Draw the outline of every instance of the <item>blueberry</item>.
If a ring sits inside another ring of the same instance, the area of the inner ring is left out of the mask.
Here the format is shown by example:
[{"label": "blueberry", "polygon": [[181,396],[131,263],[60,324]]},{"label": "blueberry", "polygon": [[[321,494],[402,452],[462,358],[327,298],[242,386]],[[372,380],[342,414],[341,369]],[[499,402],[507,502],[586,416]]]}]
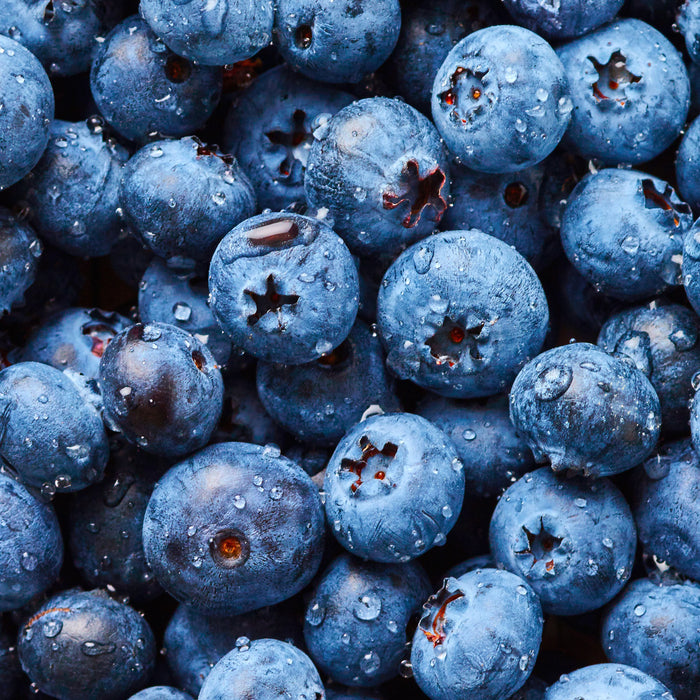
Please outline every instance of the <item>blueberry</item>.
[{"label": "blueberry", "polygon": [[538,461],[548,461],[555,471],[568,470],[594,476],[604,476],[621,472],[634,467],[650,455],[657,441],[661,422],[659,399],[647,377],[635,367],[632,360],[615,357],[588,343],[573,343],[546,351],[526,365],[515,380],[510,395],[510,413],[515,428],[527,441]]},{"label": "blueberry", "polygon": [[306,586],[318,569],[323,549],[323,512],[317,488],[301,468],[279,454],[279,450],[241,443],[222,443],[202,450],[170,470],[158,483],[149,502],[144,521],[143,534],[146,557],[162,586],[175,598],[208,615],[235,615],[286,600]]},{"label": "blueberry", "polygon": [[450,437],[464,466],[465,479],[467,492],[481,497],[497,496],[516,479],[534,468],[534,458],[527,444],[510,422],[508,402],[505,396],[496,396],[485,400],[468,402],[434,396],[430,396],[419,402],[416,412],[442,430]]},{"label": "blueberry", "polygon": [[152,686],[141,691],[130,697],[129,700],[191,700],[191,696],[175,688],[166,686]]},{"label": "blueberry", "polygon": [[130,287],[137,287],[151,261],[155,257],[151,249],[144,245],[141,240],[126,226],[110,252],[109,258],[110,266],[120,280]]},{"label": "blueberry", "polygon": [[406,626],[430,593],[430,583],[424,570],[417,563],[391,564],[364,563],[345,554],[334,560],[323,573],[312,593],[306,611],[304,637],[311,657],[320,669],[337,681],[353,686],[374,686],[390,679],[398,674],[407,639]]},{"label": "blueberry", "polygon": [[47,364],[61,370],[69,369],[82,374],[91,379],[97,379],[100,362],[106,348],[116,335],[130,326],[130,321],[116,312],[109,312],[98,309],[70,308],[58,312],[45,319],[29,337],[21,353],[22,360]]},{"label": "blueberry", "polygon": [[690,94],[689,78],[680,54],[662,34],[647,24],[634,18],[616,21],[559,48],[558,53],[565,68],[569,83],[573,105],[571,124],[565,142],[586,158],[597,158],[610,165],[621,163],[637,164],[649,161],[670,146],[680,132],[688,113]]},{"label": "blueberry", "polygon": [[321,81],[333,83],[353,83],[380,67],[390,55],[398,39],[401,23],[401,8],[398,0],[353,0],[345,3],[320,0],[277,0],[274,27],[275,44],[282,57],[292,67],[305,75]]},{"label": "blueberry", "polygon": [[197,65],[169,51],[163,42],[154,35],[143,20],[133,15],[120,23],[109,33],[97,52],[92,65],[90,79],[93,98],[105,120],[126,139],[143,142],[152,131],[169,136],[183,136],[202,126],[218,103],[222,86],[222,72],[220,68]]},{"label": "blueberry", "polygon": [[217,247],[211,262],[209,274],[210,302],[216,318],[238,347],[261,359],[292,364],[310,362],[329,352],[347,337],[357,314],[358,300],[358,276],[352,257],[341,239],[323,222],[296,214],[270,213],[248,219],[228,234]]},{"label": "blueberry", "polygon": [[513,695],[508,700],[544,700],[546,691],[548,686],[545,682],[534,676],[530,676],[522,687]]},{"label": "blueberry", "polygon": [[98,590],[87,592],[72,589],[56,595],[39,608],[22,626],[18,641],[19,658],[23,669],[38,689],[59,700],[121,700],[145,685],[154,665],[156,652],[153,634],[148,624],[135,610],[110,598],[105,592]]},{"label": "blueberry", "polygon": [[22,481],[29,485],[41,488],[45,495],[51,495],[56,491],[73,491],[81,489],[101,479],[108,456],[107,438],[100,416],[94,408],[85,402],[79,390],[65,374],[50,366],[34,362],[20,362],[4,369],[0,374],[0,402],[2,409],[3,438],[0,447],[0,455],[19,475]]},{"label": "blueberry", "polygon": [[[46,591],[58,576],[63,558],[63,542],[56,514],[51,506],[40,501],[29,491],[6,473],[0,473],[0,509],[3,525],[0,541],[0,612],[17,609],[27,604],[36,596]],[[4,676],[0,670],[0,680]]]},{"label": "blueberry", "polygon": [[376,406],[385,412],[399,410],[399,401],[394,392],[394,384],[386,369],[381,342],[362,321],[357,321],[347,339],[336,348],[312,363],[297,365],[272,364],[259,362],[257,372],[257,385],[260,398],[270,415],[299,440],[321,445],[335,445],[351,427],[359,421],[366,410]]},{"label": "blueberry", "polygon": [[479,569],[492,568],[496,568],[496,564],[491,554],[484,554],[471,557],[450,568],[446,573],[444,578],[458,578],[469,572]]},{"label": "blueberry", "polygon": [[202,143],[196,137],[186,137],[179,140],[157,141],[143,147],[130,159],[123,172],[120,200],[128,223],[141,240],[158,255],[165,258],[182,257],[207,262],[221,239],[235,226],[254,214],[256,206],[252,186],[234,158]]},{"label": "blueberry", "polygon": [[433,700],[451,700],[455,698],[468,698],[472,700],[490,700],[508,697],[524,684],[531,672],[541,643],[543,618],[540,603],[530,586],[509,572],[486,568],[473,571],[458,578],[446,578],[442,587],[423,607],[423,615],[414,634],[411,656],[413,672],[418,685]]},{"label": "blueberry", "polygon": [[490,524],[491,552],[498,565],[506,568],[526,580],[539,596],[545,612],[561,615],[574,615],[597,609],[612,599],[623,587],[629,578],[636,548],[636,530],[630,509],[620,491],[608,480],[587,481],[580,477],[563,481],[545,467],[521,478],[508,489],[497,505]]},{"label": "blueberry", "polygon": [[639,532],[639,538],[645,552],[685,575],[700,580],[700,502],[697,497],[700,492],[700,460],[688,439],[666,444],[637,470],[635,483],[636,487],[634,513]]},{"label": "blueberry", "polygon": [[700,117],[697,117],[688,127],[684,135],[677,153],[675,170],[679,191],[687,202],[695,208],[700,208],[700,179],[697,173],[697,164],[700,157]]},{"label": "blueberry", "polygon": [[100,364],[99,381],[104,400],[105,415],[108,421],[131,442],[154,454],[173,457],[182,456],[206,444],[216,426],[222,409],[223,383],[220,371],[206,345],[182,329],[165,323],[135,324],[119,333],[106,348]]},{"label": "blueberry", "polygon": [[693,393],[692,378],[700,366],[700,320],[691,310],[676,304],[668,304],[660,300],[616,314],[605,323],[598,338],[598,345],[608,352],[613,352],[631,357],[640,370],[647,374],[659,398],[660,403],[663,429],[668,432],[686,432],[689,419],[688,403]]},{"label": "blueberry", "polygon": [[238,98],[229,111],[224,124],[224,146],[236,156],[255,188],[259,206],[279,210],[293,203],[304,199],[304,176],[314,131],[327,119],[352,101],[352,96],[344,92],[312,81],[292,71],[287,66],[278,66],[259,76]]},{"label": "blueberry", "polygon": [[641,671],[651,674],[670,689],[678,700],[695,700],[700,686],[700,661],[696,652],[700,641],[700,584],[689,582],[659,585],[648,579],[633,581],[608,609],[602,623],[601,640],[607,657],[613,662],[633,666]]},{"label": "blueberry", "polygon": [[314,133],[315,140],[310,150],[305,179],[306,196],[313,206],[328,209],[334,221],[334,228],[344,239],[352,251],[365,256],[395,254],[407,245],[432,233],[446,210],[449,199],[449,176],[446,152],[437,130],[425,116],[400,100],[375,97],[358,101],[341,110]]},{"label": "blueberry", "polygon": [[561,235],[565,253],[574,266],[598,291],[623,300],[634,301],[658,294],[672,286],[682,284],[681,267],[684,236],[692,224],[692,212],[687,203],[681,201],[667,182],[638,171],[614,169],[606,169],[585,177],[575,188],[569,200],[562,220]]},{"label": "blueberry", "polygon": [[684,38],[687,51],[692,61],[700,64],[700,3],[696,0],[685,0],[680,9],[677,20],[679,29]]},{"label": "blueberry", "polygon": [[335,537],[350,552],[364,558],[382,562],[405,562],[422,554],[434,546],[442,544],[460,513],[464,494],[464,472],[453,444],[443,432],[421,417],[406,413],[372,416],[353,427],[339,443],[328,464],[324,483],[326,516]]},{"label": "blueberry", "polygon": [[174,52],[191,60],[204,65],[221,66],[249,58],[270,44],[273,23],[274,9],[272,0],[224,0],[220,3],[203,5],[179,0],[141,0],[139,11],[156,35]]},{"label": "blueberry", "polygon": [[579,700],[583,698],[594,700],[618,700],[623,697],[627,700],[674,700],[667,688],[654,678],[639,670],[622,664],[608,663],[582,667],[575,671],[564,675],[550,687],[545,695],[545,700]]},{"label": "blueberry", "polygon": [[36,57],[22,45],[0,34],[0,91],[3,107],[0,114],[0,190],[12,185],[26,175],[38,162],[48,142],[49,136],[49,126],[54,116],[54,96],[52,87],[44,69]]},{"label": "blueberry", "polygon": [[388,366],[399,377],[446,396],[464,398],[487,396],[502,392],[509,386],[522,366],[540,350],[547,330],[548,310],[546,298],[536,274],[522,256],[505,243],[476,230],[443,232],[416,243],[393,263],[383,279],[378,298],[378,324],[388,355]]},{"label": "blueberry", "polygon": [[462,39],[447,55],[435,78],[432,93],[432,113],[436,126],[449,148],[468,167],[482,172],[503,173],[519,171],[539,163],[550,154],[561,140],[570,120],[571,102],[563,66],[554,51],[545,40],[524,28],[507,25],[499,25],[479,30]]}]

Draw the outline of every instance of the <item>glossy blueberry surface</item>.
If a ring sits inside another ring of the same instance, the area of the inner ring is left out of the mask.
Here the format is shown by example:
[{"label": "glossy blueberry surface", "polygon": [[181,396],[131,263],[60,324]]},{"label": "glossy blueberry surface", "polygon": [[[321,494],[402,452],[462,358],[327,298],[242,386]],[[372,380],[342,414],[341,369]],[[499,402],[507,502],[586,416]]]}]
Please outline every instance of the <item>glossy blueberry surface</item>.
[{"label": "glossy blueberry surface", "polygon": [[10,211],[4,208],[0,208],[0,265],[4,273],[0,279],[0,308],[2,312],[8,311],[15,305],[21,305],[25,294],[35,280],[38,271],[39,261],[43,250],[42,245],[31,226],[12,215]]},{"label": "glossy blueberry surface", "polygon": [[695,63],[700,63],[700,4],[695,0],[686,0],[681,6],[678,15],[678,27],[684,39],[687,51],[691,60]]},{"label": "glossy blueberry surface", "polygon": [[675,171],[679,191],[687,202],[694,207],[700,206],[700,179],[697,174],[697,164],[700,157],[700,118],[696,118],[689,125],[684,135],[677,153]]}]

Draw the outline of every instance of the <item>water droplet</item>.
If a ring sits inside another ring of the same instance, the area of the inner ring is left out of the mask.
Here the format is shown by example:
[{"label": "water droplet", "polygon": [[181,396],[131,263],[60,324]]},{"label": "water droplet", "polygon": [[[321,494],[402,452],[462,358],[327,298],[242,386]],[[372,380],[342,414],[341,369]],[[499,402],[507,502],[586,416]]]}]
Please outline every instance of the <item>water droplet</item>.
[{"label": "water droplet", "polygon": [[42,626],[42,630],[45,637],[50,638],[54,638],[60,634],[63,625],[61,620],[47,620]]},{"label": "water droplet", "polygon": [[642,616],[646,613],[646,609],[644,605],[640,604],[637,604],[634,608],[634,613],[637,617],[641,617]]},{"label": "water droplet", "polygon": [[518,76],[517,72],[513,66],[507,66],[504,71],[504,77],[507,83],[512,84],[517,80]]},{"label": "water droplet", "polygon": [[21,556],[21,561],[20,561],[22,568],[28,571],[32,571],[35,570],[38,564],[38,560],[36,556],[28,552],[23,552]]},{"label": "water droplet", "polygon": [[381,664],[379,655],[373,650],[365,654],[360,661],[360,667],[363,672],[368,675],[375,675],[379,669]]},{"label": "water droplet", "polygon": [[587,500],[584,498],[575,498],[574,503],[577,507],[581,508],[585,508],[587,504]]},{"label": "water droplet", "polygon": [[354,602],[352,607],[353,613],[360,620],[368,621],[376,619],[379,615],[381,611],[381,600],[375,595],[371,594],[367,594],[360,597]]},{"label": "water droplet", "polygon": [[441,510],[442,516],[446,519],[452,518],[453,512],[449,505],[444,505]]},{"label": "water droplet", "polygon": [[104,643],[93,641],[86,641],[81,646],[81,652],[85,655],[91,657],[112,653],[116,650],[116,645],[112,643]]},{"label": "water droplet", "polygon": [[176,302],[173,307],[172,311],[174,318],[178,321],[185,322],[189,320],[191,316],[192,312],[191,308],[187,303],[183,302]]},{"label": "water droplet", "polygon": [[534,391],[536,398],[545,401],[550,401],[555,400],[564,394],[570,386],[573,379],[573,374],[571,368],[564,366],[553,366],[542,371],[537,378],[535,382]]},{"label": "water droplet", "polygon": [[283,492],[281,488],[277,486],[276,486],[269,490],[270,491],[269,495],[272,500],[276,501],[280,500],[283,494]]},{"label": "water droplet", "polygon": [[246,502],[245,498],[243,496],[239,495],[235,495],[233,499],[233,501],[234,507],[240,510],[244,508],[245,508]]},{"label": "water droplet", "polygon": [[317,601],[314,601],[307,609],[305,617],[306,621],[313,626],[319,626],[322,622],[325,616],[326,608]]},{"label": "water droplet", "polygon": [[467,429],[463,432],[463,436],[464,440],[469,441],[473,441],[476,437],[476,432],[471,429]]},{"label": "water droplet", "polygon": [[639,249],[640,243],[638,236],[629,235],[624,238],[621,244],[621,247],[623,251],[631,255],[633,255],[637,253]]}]

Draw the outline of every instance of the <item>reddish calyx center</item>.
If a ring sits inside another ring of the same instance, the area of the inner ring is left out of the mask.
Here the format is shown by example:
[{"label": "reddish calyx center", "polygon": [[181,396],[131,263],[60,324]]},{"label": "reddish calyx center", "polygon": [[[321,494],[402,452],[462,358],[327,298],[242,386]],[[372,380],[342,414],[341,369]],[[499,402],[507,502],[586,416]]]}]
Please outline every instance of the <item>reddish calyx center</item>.
[{"label": "reddish calyx center", "polygon": [[427,639],[436,647],[444,642],[446,635],[444,630],[446,610],[449,604],[465,596],[460,590],[444,599],[433,619],[430,629],[424,629],[422,630]]},{"label": "reddish calyx center", "polygon": [[627,69],[625,56],[619,50],[612,53],[607,63],[602,64],[593,56],[588,57],[598,74],[598,79],[592,85],[593,94],[597,102],[613,99],[623,107],[627,99],[625,92],[625,86],[640,82],[642,78],[634,74]]},{"label": "reddish calyx center", "polygon": [[239,539],[234,536],[229,536],[222,539],[218,544],[218,551],[221,556],[226,559],[232,559],[240,557],[243,548]]},{"label": "reddish calyx center", "polygon": [[427,207],[433,208],[434,214],[433,221],[436,223],[440,221],[447,207],[447,202],[442,193],[446,180],[445,174],[438,166],[423,176],[420,175],[418,162],[414,159],[407,161],[401,173],[399,182],[400,192],[387,191],[383,192],[383,208],[391,210],[404,205],[409,209],[401,223],[404,228],[413,228],[419,223]]},{"label": "reddish calyx center", "polygon": [[[345,471],[349,471],[358,477],[351,485],[351,490],[354,494],[363,482],[363,472],[368,467],[368,462],[374,458],[384,458],[393,459],[398,451],[398,447],[395,443],[388,442],[380,449],[373,444],[367,436],[362,436],[359,441],[359,445],[361,449],[361,457],[356,460],[345,458],[341,462],[341,470]],[[386,478],[386,470],[378,469],[373,475],[374,479],[382,480]]]},{"label": "reddish calyx center", "polygon": [[653,180],[645,178],[642,182],[642,189],[645,200],[645,208],[649,209],[658,208],[667,211],[673,211],[673,222],[676,227],[680,226],[680,213],[685,214],[693,213],[688,205],[680,202],[675,205],[672,200],[674,192],[671,186],[667,183],[663,192],[658,191]]}]

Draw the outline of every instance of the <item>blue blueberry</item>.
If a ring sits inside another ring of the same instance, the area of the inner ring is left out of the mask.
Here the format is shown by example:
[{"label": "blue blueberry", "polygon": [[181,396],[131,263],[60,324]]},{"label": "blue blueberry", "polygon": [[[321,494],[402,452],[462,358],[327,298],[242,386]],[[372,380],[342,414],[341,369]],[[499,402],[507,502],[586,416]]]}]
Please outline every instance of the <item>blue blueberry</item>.
[{"label": "blue blueberry", "polygon": [[416,243],[393,263],[383,279],[378,298],[378,324],[388,355],[388,365],[395,374],[442,395],[463,398],[486,396],[502,392],[508,387],[521,367],[540,350],[547,330],[549,316],[546,298],[535,272],[520,254],[502,241],[476,230],[443,232]]},{"label": "blue blueberry", "polygon": [[637,465],[650,455],[658,439],[661,421],[660,403],[654,388],[644,374],[635,367],[632,360],[615,357],[588,343],[573,343],[546,351],[526,365],[515,380],[510,395],[510,413],[515,428],[528,443],[538,462],[548,461],[555,472],[568,470],[594,476],[604,476],[622,472]]},{"label": "blue blueberry", "polygon": [[350,552],[363,558],[381,562],[404,562],[421,555],[432,547],[444,543],[461,510],[464,493],[464,471],[453,444],[443,432],[421,417],[406,412],[373,416],[361,422],[351,429],[339,443],[328,464],[324,483],[326,516],[335,537]]},{"label": "blue blueberry", "polygon": [[221,443],[202,450],[170,470],[158,483],[149,502],[144,520],[143,533],[146,558],[161,585],[178,600],[208,615],[234,615],[277,603],[292,596],[308,584],[319,566],[323,550],[323,511],[317,488],[302,469],[273,449],[242,443]]},{"label": "blue blueberry", "polygon": [[681,56],[671,43],[657,30],[637,19],[625,19],[613,22],[559,48],[558,53],[566,71],[573,105],[571,124],[565,139],[566,144],[587,158],[596,158],[610,165],[621,163],[637,164],[649,161],[669,147],[679,134],[688,113],[690,94],[689,78]]},{"label": "blue blueberry", "polygon": [[386,369],[384,355],[380,340],[363,322],[357,321],[345,341],[332,351],[314,362],[301,365],[272,364],[260,362],[257,369],[257,385],[260,399],[270,415],[299,440],[316,444],[335,445],[351,427],[359,421],[366,410],[375,405],[386,412],[399,410],[399,401],[395,393],[393,381]]},{"label": "blue blueberry", "polygon": [[151,261],[155,257],[151,249],[144,245],[141,240],[126,226],[110,251],[109,260],[112,269],[120,280],[129,286],[136,288]]},{"label": "blue blueberry", "polygon": [[126,139],[142,142],[153,132],[169,136],[184,136],[203,125],[218,103],[222,86],[222,72],[220,68],[201,66],[171,52],[141,18],[132,16],[120,23],[109,33],[97,52],[92,65],[90,79],[93,98],[105,120]]},{"label": "blue blueberry", "polygon": [[468,698],[472,700],[490,700],[508,697],[523,685],[532,671],[542,637],[542,610],[537,596],[526,583],[509,572],[488,568],[472,571],[458,578],[446,578],[442,587],[423,607],[423,615],[415,632],[411,655],[413,674],[420,688],[433,700],[452,700],[456,698]]},{"label": "blue blueberry", "polygon": [[249,697],[258,700],[276,700],[281,697],[296,698],[306,698],[310,700],[324,700],[325,694],[318,672],[307,655],[290,644],[275,639],[261,639],[250,642],[247,638],[242,638],[237,641],[237,646],[218,662],[207,677],[197,700],[225,700],[232,697],[243,698]]},{"label": "blue blueberry", "polygon": [[256,216],[240,224],[221,241],[212,258],[209,273],[210,302],[216,318],[238,347],[261,359],[289,364],[299,364],[317,359],[339,345],[349,334],[358,309],[358,275],[352,257],[341,239],[322,221],[294,214],[272,213]]},{"label": "blue blueberry", "polygon": [[700,178],[698,174],[698,162],[700,158],[700,117],[698,117],[688,127],[684,135],[677,153],[675,170],[679,191],[685,200],[694,208],[700,208]]},{"label": "blue blueberry", "polygon": [[574,266],[598,291],[623,300],[640,300],[660,293],[672,286],[682,284],[681,267],[684,236],[692,224],[693,217],[690,207],[679,199],[674,190],[667,182],[638,171],[615,169],[606,169],[586,176],[575,188],[567,204],[562,221],[561,236],[564,251]]},{"label": "blue blueberry", "polygon": [[450,437],[464,466],[466,492],[481,497],[497,496],[516,479],[534,468],[534,458],[527,444],[514,428],[509,415],[508,400],[503,396],[496,396],[485,400],[468,402],[434,396],[428,396],[417,405],[416,412],[431,422]]},{"label": "blue blueberry", "polygon": [[18,474],[25,484],[41,488],[45,495],[52,495],[56,491],[76,491],[100,480],[108,457],[108,443],[102,420],[93,406],[85,402],[80,391],[67,375],[50,366],[34,362],[20,362],[4,369],[0,374],[0,404],[2,408],[2,441],[0,445],[0,455]]},{"label": "blue blueberry", "polygon": [[321,446],[321,447],[297,442],[288,447],[285,451],[285,455],[300,466],[306,473],[313,477],[315,482],[322,482],[325,475],[325,469],[331,456],[332,452],[329,448]]},{"label": "blue blueberry", "polygon": [[497,25],[474,32],[463,39],[449,52],[435,78],[432,93],[432,113],[436,126],[450,150],[470,169],[492,173],[505,173],[519,171],[537,164],[549,155],[561,140],[569,123],[572,105],[563,66],[554,51],[544,39],[524,28],[508,25]]},{"label": "blue blueberry", "polygon": [[689,417],[688,405],[693,393],[692,378],[700,367],[700,319],[690,310],[680,305],[654,301],[647,305],[616,313],[605,323],[598,338],[598,345],[608,352],[627,355],[632,358],[639,369],[647,375],[659,398],[660,403],[663,429],[669,432],[687,432]]},{"label": "blue blueberry", "polygon": [[360,100],[341,110],[315,132],[308,160],[305,181],[306,196],[314,207],[328,209],[334,221],[333,227],[355,253],[366,256],[395,254],[407,245],[432,233],[446,210],[449,199],[449,176],[446,150],[435,127],[424,115],[400,100],[377,97]]},{"label": "blue blueberry", "polygon": [[689,439],[679,441],[666,444],[637,471],[634,513],[639,532],[639,538],[646,554],[651,555],[686,576],[700,581],[700,460]]},{"label": "blue blueberry", "polygon": [[564,675],[550,687],[545,695],[545,700],[579,700],[583,698],[594,700],[618,700],[623,697],[627,700],[674,700],[668,689],[653,677],[635,668],[621,664],[608,663],[582,667],[575,671]]},{"label": "blue blueberry", "polygon": [[175,688],[166,686],[152,686],[141,691],[130,697],[129,700],[192,700],[191,696]]},{"label": "blue blueberry", "polygon": [[153,634],[147,622],[133,608],[111,599],[106,592],[99,590],[85,592],[73,589],[55,595],[42,606],[22,625],[18,641],[19,658],[23,669],[38,689],[59,700],[121,700],[145,685],[153,669],[156,652]]},{"label": "blue blueberry", "polygon": [[496,564],[491,554],[484,554],[471,557],[451,567],[446,573],[444,578],[458,578],[469,572],[479,569],[492,568],[496,568]]},{"label": "blue blueberry", "polygon": [[123,172],[120,201],[127,221],[142,241],[162,258],[181,257],[207,262],[221,239],[238,224],[255,213],[256,205],[252,185],[233,157],[205,145],[196,137],[186,137],[179,140],[157,141],[143,147],[130,159]]},{"label": "blue blueberry", "polygon": [[677,21],[680,31],[685,41],[685,45],[689,56],[694,63],[700,63],[700,3],[696,0],[685,0],[680,9]]},{"label": "blue blueberry", "polygon": [[691,582],[675,583],[660,585],[648,579],[641,579],[632,582],[608,609],[602,622],[601,639],[606,655],[611,662],[630,665],[653,676],[671,690],[677,700],[696,700],[700,686],[700,659],[696,651],[700,643],[700,584]]},{"label": "blue blueberry", "polygon": [[219,368],[206,345],[182,329],[163,323],[143,324],[139,323],[117,334],[106,348],[100,364],[99,383],[103,395],[105,416],[111,425],[122,433],[127,440],[154,454],[173,457],[185,455],[206,444],[217,424],[222,410],[223,382]]},{"label": "blue blueberry", "polygon": [[596,610],[609,601],[621,590],[630,577],[636,546],[636,530],[631,511],[620,491],[608,480],[587,481],[580,477],[573,479],[561,479],[548,468],[542,468],[519,479],[502,496],[494,512],[490,526],[491,552],[498,565],[511,571],[527,581],[539,596],[545,612],[561,615],[573,615]]},{"label": "blue blueberry", "polygon": [[406,626],[430,593],[430,583],[424,570],[417,563],[391,564],[364,563],[344,553],[334,560],[321,576],[311,595],[306,611],[304,636],[309,653],[319,669],[337,681],[352,686],[370,687],[389,680],[398,674],[407,639]]},{"label": "blue blueberry", "polygon": [[224,0],[220,3],[202,5],[198,3],[179,0],[141,0],[139,11],[155,34],[174,52],[200,64],[218,66],[235,63],[251,57],[271,43],[274,12],[273,0]]},{"label": "blue blueberry", "polygon": [[18,609],[30,602],[32,598],[46,591],[57,578],[63,561],[63,542],[57,517],[51,505],[42,502],[23,486],[6,473],[0,473],[0,509],[3,525],[0,538],[0,612]]},{"label": "blue blueberry", "polygon": [[24,295],[36,279],[39,266],[39,260],[42,254],[42,245],[31,226],[17,218],[7,209],[0,207],[0,263],[3,273],[0,277],[0,313],[8,312],[14,305],[20,305],[24,300]]},{"label": "blue blueberry", "polygon": [[49,126],[54,116],[54,96],[52,87],[44,69],[37,58],[26,48],[10,38],[0,35],[0,92],[4,108],[0,112],[0,191],[13,184],[29,173],[39,160],[48,142],[49,136]]}]

